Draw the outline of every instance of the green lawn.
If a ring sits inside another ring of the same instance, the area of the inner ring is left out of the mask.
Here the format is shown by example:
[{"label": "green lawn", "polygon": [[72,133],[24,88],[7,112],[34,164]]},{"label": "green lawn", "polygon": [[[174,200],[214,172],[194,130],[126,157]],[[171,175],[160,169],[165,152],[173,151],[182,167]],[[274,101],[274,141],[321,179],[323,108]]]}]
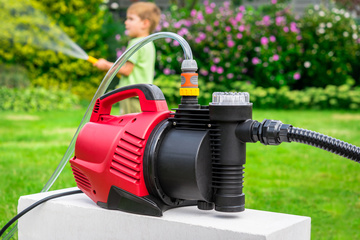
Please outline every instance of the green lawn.
[{"label": "green lawn", "polygon": [[[265,146],[257,143],[248,145],[244,189],[246,196],[246,208],[308,216],[312,217],[312,239],[360,239],[360,164],[313,147],[308,146],[297,143],[284,143],[279,146]],[[39,192],[52,174],[63,155],[85,111],[85,109],[75,111],[34,113],[20,113],[0,112],[0,223],[1,227],[16,214],[17,203],[19,196]],[[280,120],[298,127],[314,130],[360,146],[360,113],[337,111],[296,111],[258,110],[254,109],[254,119],[261,121],[265,118]],[[56,189],[76,186],[68,164],[52,189]]]}]

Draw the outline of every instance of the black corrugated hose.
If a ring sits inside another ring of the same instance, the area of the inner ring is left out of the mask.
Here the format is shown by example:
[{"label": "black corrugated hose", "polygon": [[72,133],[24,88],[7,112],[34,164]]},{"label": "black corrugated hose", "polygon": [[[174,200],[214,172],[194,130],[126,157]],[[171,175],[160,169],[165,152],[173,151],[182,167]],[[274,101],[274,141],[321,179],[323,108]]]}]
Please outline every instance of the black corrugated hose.
[{"label": "black corrugated hose", "polygon": [[297,142],[320,148],[327,151],[355,161],[360,163],[360,148],[346,142],[309,130],[294,127],[289,124],[283,124],[281,121],[264,119],[261,123],[255,120],[248,120],[238,125],[235,132],[240,141],[245,142],[260,142],[265,145],[278,145],[283,142]]},{"label": "black corrugated hose", "polygon": [[304,129],[295,127],[290,127],[288,131],[288,137],[290,142],[297,142],[320,148],[322,149],[360,163],[360,148],[356,146],[332,137],[309,130]]}]

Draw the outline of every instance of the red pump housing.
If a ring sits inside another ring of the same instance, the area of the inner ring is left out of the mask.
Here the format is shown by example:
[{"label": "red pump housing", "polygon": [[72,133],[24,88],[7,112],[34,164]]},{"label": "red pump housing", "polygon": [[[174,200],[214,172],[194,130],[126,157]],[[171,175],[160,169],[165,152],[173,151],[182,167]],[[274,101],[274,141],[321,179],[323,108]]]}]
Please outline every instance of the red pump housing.
[{"label": "red pump housing", "polygon": [[[123,190],[136,196],[141,197],[149,195],[144,179],[143,164],[143,157],[146,144],[149,137],[153,129],[161,122],[166,119],[170,118],[170,112],[164,97],[160,89],[154,85],[137,84],[117,89],[97,99],[89,122],[83,127],[78,136],[75,147],[75,155],[70,161],[77,186],[96,203],[105,203],[108,201],[109,191],[113,185]],[[111,115],[111,109],[114,104],[124,99],[128,98],[138,96],[142,112],[118,116]]]}]

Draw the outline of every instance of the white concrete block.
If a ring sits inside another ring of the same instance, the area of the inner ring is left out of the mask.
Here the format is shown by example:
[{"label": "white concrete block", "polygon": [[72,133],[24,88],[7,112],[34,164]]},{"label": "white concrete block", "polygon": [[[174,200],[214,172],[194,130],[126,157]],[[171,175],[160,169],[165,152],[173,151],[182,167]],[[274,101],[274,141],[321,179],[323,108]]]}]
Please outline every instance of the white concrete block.
[{"label": "white concrete block", "polygon": [[[221,239],[231,240],[233,239],[260,240],[310,240],[311,219],[307,217],[261,211],[247,209],[240,213],[222,213],[214,211],[202,211],[193,206],[167,210],[162,217],[156,217],[144,216],[126,213],[120,211],[103,209],[98,206],[83,193],[51,200],[39,206],[20,218],[18,224],[19,230],[18,234],[19,240],[80,239],[90,240],[95,239],[130,239],[135,240],[140,239],[153,240],[202,239],[206,240]],[[19,200],[18,212],[39,200],[53,194],[65,191],[75,190],[77,188],[71,188],[45,193],[23,196]]]}]

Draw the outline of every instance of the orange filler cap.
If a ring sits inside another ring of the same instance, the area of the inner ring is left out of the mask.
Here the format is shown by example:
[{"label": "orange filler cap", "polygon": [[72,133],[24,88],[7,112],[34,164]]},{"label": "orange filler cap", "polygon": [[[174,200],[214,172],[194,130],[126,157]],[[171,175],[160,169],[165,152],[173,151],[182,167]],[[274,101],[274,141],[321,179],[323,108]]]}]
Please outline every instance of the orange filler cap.
[{"label": "orange filler cap", "polygon": [[198,74],[196,73],[182,73],[181,76],[181,81],[180,96],[199,96],[198,79]]},{"label": "orange filler cap", "polygon": [[197,64],[195,60],[189,59],[190,60],[185,60],[182,62],[181,69],[182,70],[181,77],[181,81],[180,96],[199,96],[198,79],[198,73],[196,73],[197,69]]}]

